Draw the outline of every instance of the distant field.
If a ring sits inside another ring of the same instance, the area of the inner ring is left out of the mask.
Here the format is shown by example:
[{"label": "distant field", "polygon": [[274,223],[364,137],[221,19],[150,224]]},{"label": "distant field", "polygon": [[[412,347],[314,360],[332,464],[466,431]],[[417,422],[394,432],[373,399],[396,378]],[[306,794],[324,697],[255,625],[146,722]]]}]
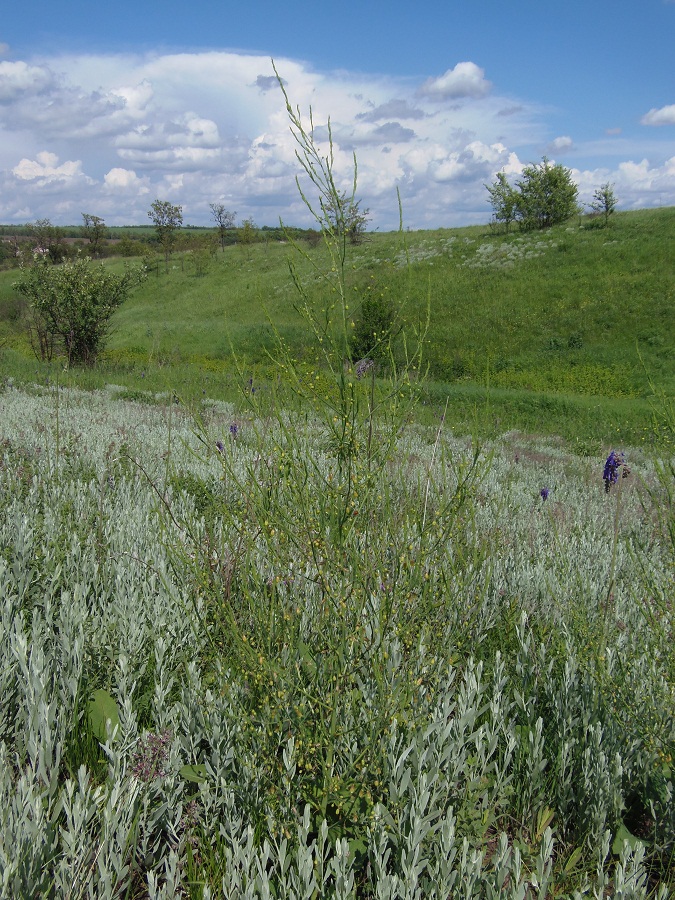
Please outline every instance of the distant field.
[{"label": "distant field", "polygon": [[[675,208],[616,214],[608,228],[592,228],[590,220],[573,220],[565,226],[541,233],[493,234],[488,227],[369,235],[362,245],[347,248],[355,320],[365,297],[389,297],[409,332],[430,314],[425,353],[429,379],[426,406],[435,412],[448,401],[448,416],[466,428],[480,422],[496,430],[518,427],[556,433],[585,442],[640,441],[649,428],[652,386],[671,395],[675,388],[674,268]],[[167,273],[162,263],[151,261],[151,278],[116,314],[113,333],[98,372],[70,373],[73,384],[115,381],[137,391],[172,389],[183,395],[233,397],[234,379],[233,348],[244,370],[264,382],[274,374],[268,358],[277,332],[302,356],[308,337],[294,307],[296,292],[288,271],[288,258],[295,258],[302,281],[319,305],[328,299],[311,266],[324,264],[325,248],[301,242],[304,258],[289,244],[272,241],[220,249],[205,265],[191,253],[174,254]],[[11,287],[17,271],[0,271],[0,334],[5,340],[4,368],[21,380],[47,376],[46,368],[36,363],[20,327],[18,301]]]}]

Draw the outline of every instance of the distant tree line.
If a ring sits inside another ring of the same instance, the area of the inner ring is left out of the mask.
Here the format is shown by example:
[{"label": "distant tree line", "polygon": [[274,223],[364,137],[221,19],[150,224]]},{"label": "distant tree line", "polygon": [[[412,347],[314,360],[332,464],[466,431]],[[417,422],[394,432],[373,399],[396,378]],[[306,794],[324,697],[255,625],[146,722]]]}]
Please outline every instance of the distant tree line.
[{"label": "distant tree line", "polygon": [[85,256],[96,260],[114,256],[147,259],[160,252],[167,267],[173,252],[191,252],[205,257],[234,244],[248,245],[259,242],[281,242],[289,240],[305,240],[312,245],[320,242],[321,236],[317,230],[290,226],[257,226],[251,217],[237,223],[235,212],[227,210],[221,203],[209,205],[215,222],[212,226],[183,225],[182,207],[160,199],[154,201],[148,213],[151,222],[144,226],[108,226],[102,217],[89,213],[82,213],[82,225],[56,226],[47,218],[20,225],[0,225],[0,268],[28,267],[38,259],[57,264]]},{"label": "distant tree line", "polygon": [[361,201],[345,192],[338,192],[329,203],[321,204],[320,229],[305,229],[283,225],[258,227],[250,216],[236,225],[236,213],[219,201],[209,204],[213,226],[209,228],[184,227],[182,206],[158,198],[152,203],[148,214],[153,226],[108,227],[101,216],[82,212],[82,226],[55,226],[46,218],[20,226],[0,226],[0,267],[27,266],[35,259],[45,259],[56,264],[83,256],[99,259],[109,256],[146,257],[158,249],[162,253],[167,271],[171,255],[178,250],[206,254],[236,243],[246,245],[262,241],[306,240],[312,246],[320,243],[322,234],[340,237],[353,244],[360,244],[365,236],[370,218],[369,210],[361,208]]}]

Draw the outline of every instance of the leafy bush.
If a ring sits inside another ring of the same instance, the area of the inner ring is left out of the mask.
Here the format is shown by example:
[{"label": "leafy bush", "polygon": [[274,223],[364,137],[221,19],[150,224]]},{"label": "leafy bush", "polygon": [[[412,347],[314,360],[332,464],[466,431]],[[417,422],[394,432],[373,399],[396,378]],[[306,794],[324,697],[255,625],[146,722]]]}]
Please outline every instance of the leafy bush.
[{"label": "leafy bush", "polygon": [[499,173],[496,182],[491,186],[487,186],[495,220],[504,224],[507,228],[512,221],[517,221],[523,230],[543,229],[558,225],[566,221],[578,212],[577,198],[578,189],[572,178],[572,172],[560,164],[552,165],[545,156],[541,163],[524,167],[521,178],[517,180],[515,188],[510,186],[504,173]]},{"label": "leafy bush", "polygon": [[353,359],[369,358],[379,360],[386,359],[390,352],[396,318],[396,311],[392,302],[384,293],[377,293],[369,291],[363,299],[354,319],[354,327],[350,341],[351,350]]},{"label": "leafy bush", "polygon": [[152,251],[148,244],[140,240],[131,238],[126,234],[116,242],[110,245],[113,254],[125,257],[147,256],[152,254]]},{"label": "leafy bush", "polygon": [[572,178],[571,171],[560,164],[552,165],[545,156],[541,163],[524,167],[521,179],[515,182],[518,190],[516,202],[517,218],[524,229],[543,229],[558,225],[566,221],[578,212],[577,198],[578,189]]},{"label": "leafy bush", "polygon": [[108,271],[101,265],[94,264],[86,257],[73,262],[55,266],[43,259],[36,260],[34,265],[23,269],[21,279],[13,287],[30,302],[29,328],[34,349],[41,359],[50,359],[54,351],[66,353],[69,364],[93,364],[106,339],[112,314],[124,302],[131,290],[143,280],[146,271],[142,269],[127,269],[122,276]]}]

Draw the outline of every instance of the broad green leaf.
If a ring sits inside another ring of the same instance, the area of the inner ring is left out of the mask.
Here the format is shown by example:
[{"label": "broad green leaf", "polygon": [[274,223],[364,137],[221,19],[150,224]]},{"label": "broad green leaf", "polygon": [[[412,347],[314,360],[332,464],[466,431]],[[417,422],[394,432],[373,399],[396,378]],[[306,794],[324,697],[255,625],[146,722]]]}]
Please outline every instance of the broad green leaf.
[{"label": "broad green leaf", "polygon": [[621,853],[624,841],[627,841],[632,851],[635,850],[639,842],[645,844],[646,842],[638,838],[631,833],[622,822],[617,832],[612,845],[612,850],[613,854],[618,855]]},{"label": "broad green leaf", "polygon": [[349,851],[351,857],[363,857],[367,854],[368,844],[361,838],[354,838],[349,841]]},{"label": "broad green leaf", "polygon": [[189,764],[181,767],[180,774],[185,780],[196,783],[202,782],[206,780],[207,776],[206,766],[203,764]]},{"label": "broad green leaf", "polygon": [[93,694],[88,706],[88,717],[91,730],[95,737],[102,743],[107,742],[107,721],[111,722],[111,730],[119,732],[120,722],[118,707],[112,696],[105,689],[98,689]]}]

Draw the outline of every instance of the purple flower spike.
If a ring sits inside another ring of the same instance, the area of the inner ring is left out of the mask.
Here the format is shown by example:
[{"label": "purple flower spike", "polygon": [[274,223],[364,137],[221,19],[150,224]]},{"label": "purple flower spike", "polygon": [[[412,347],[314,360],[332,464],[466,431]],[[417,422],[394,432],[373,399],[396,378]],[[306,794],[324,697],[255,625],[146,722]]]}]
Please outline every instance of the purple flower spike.
[{"label": "purple flower spike", "polygon": [[216,447],[220,453],[224,452],[224,446],[223,442],[219,440],[219,441],[216,442]]},{"label": "purple flower spike", "polygon": [[621,467],[625,465],[625,456],[623,452],[619,452],[612,450],[606,460],[603,472],[603,479],[605,486],[605,492],[608,493],[613,485],[617,483],[619,476],[619,471]]},{"label": "purple flower spike", "polygon": [[232,437],[235,438],[237,437],[239,429],[239,427],[236,423],[232,423],[229,430]]},{"label": "purple flower spike", "polygon": [[542,501],[546,501],[548,498],[550,493],[550,489],[546,487],[545,487],[540,490],[540,496],[542,500]]},{"label": "purple flower spike", "polygon": [[370,371],[374,368],[374,361],[368,358],[364,358],[359,361],[356,365],[356,375],[357,379],[361,379]]},{"label": "purple flower spike", "polygon": [[157,778],[162,778],[167,774],[166,765],[169,755],[172,736],[170,731],[166,730],[159,734],[149,733],[144,740],[139,741],[138,748],[133,758],[131,770],[134,776],[147,784]]}]

